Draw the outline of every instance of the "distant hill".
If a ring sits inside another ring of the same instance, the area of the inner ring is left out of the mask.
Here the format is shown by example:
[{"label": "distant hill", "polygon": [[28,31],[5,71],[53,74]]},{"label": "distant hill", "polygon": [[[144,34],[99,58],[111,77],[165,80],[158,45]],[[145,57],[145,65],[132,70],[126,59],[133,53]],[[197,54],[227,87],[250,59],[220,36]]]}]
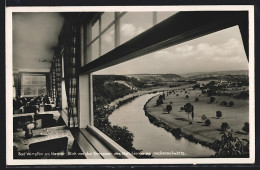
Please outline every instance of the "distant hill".
[{"label": "distant hill", "polygon": [[125,75],[128,77],[133,77],[137,79],[137,80],[144,81],[162,81],[160,82],[170,81],[183,79],[183,77],[179,75],[175,74],[134,74],[130,75]]},{"label": "distant hill", "polygon": [[233,70],[231,71],[224,71],[208,72],[198,72],[183,74],[179,74],[183,77],[191,79],[198,78],[214,77],[219,76],[229,75],[236,76],[248,76],[248,70]]}]

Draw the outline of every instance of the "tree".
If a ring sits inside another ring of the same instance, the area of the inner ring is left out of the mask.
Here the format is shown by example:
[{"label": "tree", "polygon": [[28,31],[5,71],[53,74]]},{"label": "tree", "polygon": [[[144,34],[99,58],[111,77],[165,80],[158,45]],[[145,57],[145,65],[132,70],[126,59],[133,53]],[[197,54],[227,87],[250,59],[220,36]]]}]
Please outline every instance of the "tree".
[{"label": "tree", "polygon": [[245,122],[243,128],[241,129],[247,133],[249,132],[249,123],[247,122]]},{"label": "tree", "polygon": [[195,98],[195,102],[198,102],[199,100],[199,98]]},{"label": "tree", "polygon": [[163,104],[163,100],[159,98],[158,100],[157,98],[157,104],[156,102],[157,106],[158,106],[162,104]]},{"label": "tree", "polygon": [[171,111],[172,109],[172,106],[170,104],[166,106],[166,111],[167,109],[168,115]]},{"label": "tree", "polygon": [[234,104],[234,102],[232,101],[229,102],[229,107],[232,107]]},{"label": "tree", "polygon": [[200,88],[200,84],[197,84],[193,86],[193,89]]},{"label": "tree", "polygon": [[219,104],[223,106],[228,106],[228,105],[227,101],[223,101]]},{"label": "tree", "polygon": [[216,111],[216,117],[220,118],[221,116],[222,118],[222,112],[220,111]]},{"label": "tree", "polygon": [[194,108],[192,104],[191,103],[187,103],[184,105],[184,109],[185,111],[188,115],[188,121],[189,119],[189,114],[192,114],[192,121],[194,117]]},{"label": "tree", "polygon": [[165,94],[162,95],[161,96],[160,94],[159,99],[164,100],[165,100]]},{"label": "tree", "polygon": [[214,97],[210,97],[210,103],[213,103],[214,102],[216,98]]},{"label": "tree", "polygon": [[229,128],[230,128],[228,124],[229,123],[224,122],[223,124],[222,122],[221,129],[222,133],[223,132],[227,130]]},{"label": "tree", "polygon": [[186,98],[189,98],[188,94],[187,96],[186,94]]},{"label": "tree", "polygon": [[210,119],[207,119],[205,122],[206,127],[207,126],[210,126],[211,122]]},{"label": "tree", "polygon": [[233,137],[232,133],[230,131],[228,134],[224,133],[221,137],[221,140],[217,140],[213,145],[216,151],[215,157],[220,158],[248,158],[249,156],[249,141],[246,139],[240,139],[237,137]]}]

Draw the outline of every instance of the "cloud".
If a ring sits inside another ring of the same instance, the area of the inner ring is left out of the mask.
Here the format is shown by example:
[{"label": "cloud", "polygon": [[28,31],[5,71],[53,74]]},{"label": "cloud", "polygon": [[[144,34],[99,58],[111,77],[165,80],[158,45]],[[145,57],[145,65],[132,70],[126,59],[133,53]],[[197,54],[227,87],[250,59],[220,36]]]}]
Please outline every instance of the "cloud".
[{"label": "cloud", "polygon": [[141,27],[137,27],[132,24],[126,23],[127,24],[122,24],[122,25],[121,29],[120,29],[123,36],[128,37],[133,37],[143,32],[145,30]]},{"label": "cloud", "polygon": [[153,54],[156,56],[161,56],[159,57],[163,56],[166,56],[173,55],[173,53],[169,51],[165,50],[159,50],[161,51],[157,51]]},{"label": "cloud", "polygon": [[114,38],[114,30],[113,30],[111,31],[110,31],[106,34],[104,36],[104,41],[108,43],[112,43]]},{"label": "cloud", "polygon": [[236,39],[232,38],[228,40],[225,43],[217,45],[211,45],[207,43],[201,43],[197,45],[197,49],[196,50],[203,55],[205,55],[205,57],[210,56],[214,56],[216,55],[221,56],[234,55],[242,52],[243,48],[242,44]]},{"label": "cloud", "polygon": [[184,46],[180,46],[175,49],[176,54],[177,52],[178,57],[179,55],[184,56],[190,56],[195,54],[197,52],[195,51],[194,50],[194,46],[192,45],[182,45]]}]

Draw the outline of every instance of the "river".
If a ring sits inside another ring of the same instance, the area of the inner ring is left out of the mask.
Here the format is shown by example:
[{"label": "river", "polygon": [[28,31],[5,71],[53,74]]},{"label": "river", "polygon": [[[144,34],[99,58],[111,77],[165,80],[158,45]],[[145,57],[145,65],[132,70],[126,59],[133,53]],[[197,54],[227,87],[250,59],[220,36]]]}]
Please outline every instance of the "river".
[{"label": "river", "polygon": [[126,126],[130,132],[134,134],[133,146],[137,149],[143,150],[145,152],[151,153],[154,158],[174,158],[185,157],[190,158],[199,157],[197,158],[204,157],[209,157],[215,154],[215,152],[209,148],[202,146],[203,145],[193,143],[182,137],[178,139],[164,129],[156,126],[151,123],[148,118],[145,114],[143,108],[146,102],[152,97],[157,94],[147,94],[142,96],[141,96],[117,109],[109,116],[109,120],[113,125]]}]

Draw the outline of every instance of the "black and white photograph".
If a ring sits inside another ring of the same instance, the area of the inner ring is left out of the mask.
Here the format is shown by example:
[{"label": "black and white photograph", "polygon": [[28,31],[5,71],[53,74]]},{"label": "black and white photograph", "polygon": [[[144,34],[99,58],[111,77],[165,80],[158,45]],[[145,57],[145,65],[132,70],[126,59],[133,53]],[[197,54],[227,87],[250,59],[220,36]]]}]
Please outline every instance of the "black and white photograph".
[{"label": "black and white photograph", "polygon": [[121,6],[41,7],[6,7],[6,69],[6,90],[6,121],[7,165],[98,164],[231,164],[252,164],[255,160],[254,51],[254,7],[249,5],[213,6]]}]

